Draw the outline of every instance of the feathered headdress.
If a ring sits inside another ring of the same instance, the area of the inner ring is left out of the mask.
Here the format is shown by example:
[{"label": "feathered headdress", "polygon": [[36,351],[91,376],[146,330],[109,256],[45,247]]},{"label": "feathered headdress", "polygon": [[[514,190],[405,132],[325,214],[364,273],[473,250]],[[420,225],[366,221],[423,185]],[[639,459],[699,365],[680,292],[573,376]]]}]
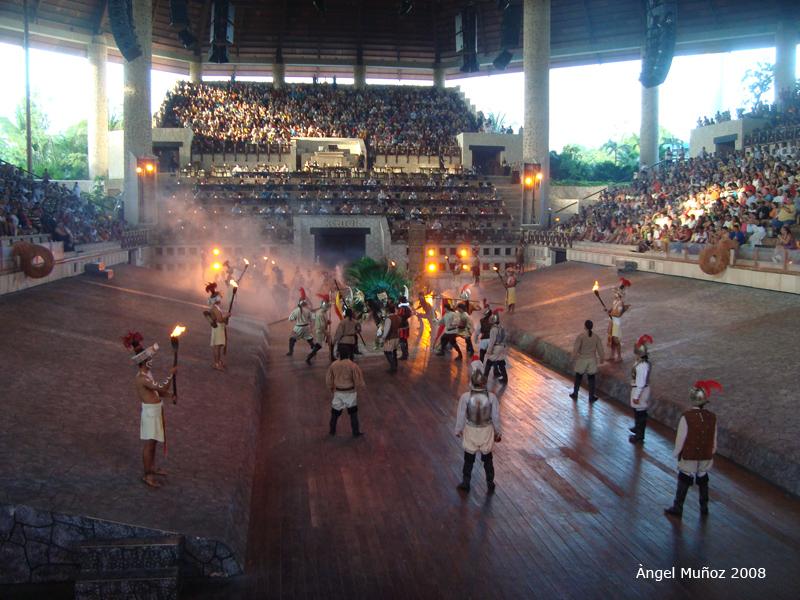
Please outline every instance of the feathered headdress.
[{"label": "feathered headdress", "polygon": [[634,354],[637,356],[647,356],[648,352],[648,345],[653,343],[653,339],[649,334],[644,334],[637,340],[634,346]]},{"label": "feathered headdress", "polygon": [[143,337],[141,333],[137,331],[129,331],[126,336],[123,337],[122,340],[124,347],[129,350],[140,349],[143,341]]},{"label": "feathered headdress", "polygon": [[701,405],[709,401],[713,390],[722,391],[723,389],[720,383],[715,380],[698,380],[690,390],[690,399],[693,403]]},{"label": "feathered headdress", "polygon": [[330,303],[330,295],[326,293],[327,294],[322,294],[318,293],[317,296],[322,301],[326,303]]},{"label": "feathered headdress", "polygon": [[469,300],[471,296],[470,284],[466,284],[461,288],[460,293],[460,298],[465,300]]},{"label": "feathered headdress", "polygon": [[621,276],[620,281],[620,287],[625,288],[629,287],[632,285],[630,280],[627,279]]},{"label": "feathered headdress", "polygon": [[307,298],[306,292],[304,288],[300,286],[299,291],[299,299],[302,300],[306,300]]},{"label": "feathered headdress", "polygon": [[653,339],[650,335],[646,334],[644,334],[637,340],[636,345],[637,346],[641,346],[649,344],[652,344],[654,340]]}]

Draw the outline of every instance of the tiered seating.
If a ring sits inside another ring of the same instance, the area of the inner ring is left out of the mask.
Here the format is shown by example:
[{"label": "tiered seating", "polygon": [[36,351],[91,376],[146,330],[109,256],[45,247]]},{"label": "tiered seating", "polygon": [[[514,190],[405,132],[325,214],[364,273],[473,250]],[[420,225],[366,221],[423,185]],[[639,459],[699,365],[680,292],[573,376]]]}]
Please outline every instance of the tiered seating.
[{"label": "tiered seating", "polygon": [[160,127],[189,127],[194,131],[193,152],[199,154],[228,152],[257,153],[286,153],[292,137],[343,137],[364,139],[371,154],[387,154],[425,156],[456,156],[459,150],[454,137],[460,132],[477,130],[475,118],[457,92],[426,87],[386,86],[369,86],[361,91],[348,86],[296,84],[280,89],[261,83],[200,83],[180,82],[167,96],[156,119]]}]

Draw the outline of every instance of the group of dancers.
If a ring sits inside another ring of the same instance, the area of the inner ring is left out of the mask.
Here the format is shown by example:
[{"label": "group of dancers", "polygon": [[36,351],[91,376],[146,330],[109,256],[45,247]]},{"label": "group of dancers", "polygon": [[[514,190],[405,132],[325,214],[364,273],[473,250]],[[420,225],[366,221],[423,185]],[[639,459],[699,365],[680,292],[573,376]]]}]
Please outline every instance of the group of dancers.
[{"label": "group of dancers", "polygon": [[[459,397],[454,433],[463,440],[464,460],[459,490],[469,493],[472,473],[477,454],[481,454],[489,493],[495,491],[493,446],[502,439],[500,405],[496,395],[488,389],[489,376],[493,371],[498,384],[508,383],[506,364],[510,337],[501,323],[502,307],[492,308],[484,299],[478,329],[475,333],[469,310],[474,308],[465,285],[459,299],[443,299],[440,320],[426,295],[420,291],[415,308],[405,295],[399,295],[397,304],[387,299],[380,307],[376,345],[382,349],[392,374],[398,372],[398,361],[409,359],[408,343],[411,317],[416,316],[438,326],[434,347],[440,357],[452,349],[457,353],[456,360],[463,360],[457,339],[461,338],[471,359],[469,389]],[[330,333],[331,294],[318,294],[321,304],[313,309],[302,287],[300,297],[289,317],[292,328],[287,356],[292,356],[298,339],[306,341],[310,347],[305,359],[309,366],[319,351],[328,344],[331,362],[324,379],[332,395],[329,434],[335,436],[339,417],[347,410],[354,438],[363,436],[358,417],[357,390],[365,385],[362,370],[353,360],[362,342],[361,321],[351,307],[346,306],[334,334]],[[679,419],[674,451],[678,464],[677,490],[672,505],[665,509],[666,515],[681,518],[688,490],[695,482],[698,486],[701,515],[708,515],[709,476],[716,447],[716,416],[706,408],[713,391],[723,389],[715,380],[697,381],[688,394],[691,407]],[[143,482],[151,487],[159,487],[166,473],[155,466],[156,443],[166,441],[162,398],[169,395],[169,387],[178,367],[172,367],[166,380],[157,383],[152,373],[152,358],[158,350],[158,344],[145,348],[141,334],[133,332],[124,338],[125,347],[133,352],[132,360],[137,366],[135,386],[142,407],[140,436],[143,441]],[[644,442],[651,397],[650,383],[652,371],[649,349],[654,339],[646,334],[639,337],[634,346],[635,361],[631,369],[630,404],[635,418],[628,441],[637,445]],[[605,357],[603,340],[594,330],[594,323],[588,319],[573,345],[574,385],[570,397],[576,402],[584,374],[588,378],[589,402],[596,403],[596,374]],[[211,327],[210,343],[213,355],[213,369],[225,371],[224,357],[227,340],[226,327],[232,313],[222,308],[222,293],[213,281],[206,286],[209,308],[204,313]],[[624,301],[630,282],[623,278],[615,289],[613,303],[607,310],[609,323],[606,342],[610,349],[612,361],[621,362],[622,317],[631,307]],[[473,333],[478,343],[478,355],[474,353]],[[516,302],[515,291],[506,298]]]}]

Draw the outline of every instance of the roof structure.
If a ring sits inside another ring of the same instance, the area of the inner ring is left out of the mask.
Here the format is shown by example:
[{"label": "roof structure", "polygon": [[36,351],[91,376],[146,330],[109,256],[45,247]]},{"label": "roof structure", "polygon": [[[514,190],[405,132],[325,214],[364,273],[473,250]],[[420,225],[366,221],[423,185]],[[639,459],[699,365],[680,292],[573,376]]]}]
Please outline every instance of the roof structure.
[{"label": "roof structure", "polygon": [[[326,9],[322,13],[311,0],[231,0],[235,7],[234,44],[229,51],[230,65],[206,65],[205,73],[230,73],[235,65],[238,74],[267,74],[280,46],[288,75],[350,75],[360,48],[369,76],[428,80],[437,57],[450,73],[456,73],[462,62],[455,50],[455,17],[462,9],[466,0],[413,0],[413,10],[406,16],[399,16],[400,0],[316,0]],[[596,63],[639,58],[645,27],[645,0],[551,0],[551,65],[558,66]],[[677,54],[704,53],[773,45],[777,19],[784,18],[788,0],[677,0]],[[31,17],[32,45],[80,53],[94,33],[110,33],[105,0],[28,0]],[[204,61],[208,58],[211,0],[188,0],[190,29],[200,42],[200,48],[184,49],[170,23],[170,0],[153,0],[153,53],[155,66],[184,71],[197,52]],[[495,0],[473,0],[478,16],[478,52],[482,70],[491,69],[491,63],[500,51],[502,14]],[[0,41],[21,42],[24,0],[5,0],[0,7]],[[508,70],[521,70],[521,50],[517,51]]]}]

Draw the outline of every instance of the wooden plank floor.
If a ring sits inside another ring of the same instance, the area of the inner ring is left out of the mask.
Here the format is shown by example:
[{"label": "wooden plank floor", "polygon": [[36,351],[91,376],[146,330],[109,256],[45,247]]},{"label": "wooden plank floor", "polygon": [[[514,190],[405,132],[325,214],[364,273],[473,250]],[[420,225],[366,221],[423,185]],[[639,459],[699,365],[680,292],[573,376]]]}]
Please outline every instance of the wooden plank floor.
[{"label": "wooden plank floor", "polygon": [[[452,435],[457,398],[466,387],[468,366],[429,354],[427,330],[414,332],[412,356],[396,376],[387,375],[383,356],[361,358],[369,389],[358,398],[364,438],[351,439],[346,413],[340,420],[338,437],[327,436],[330,402],[323,381],[328,356],[320,354],[313,368],[303,362],[305,346],[292,358],[285,357],[285,334],[274,333],[268,396],[265,401],[252,508],[246,579],[228,586],[222,596],[265,598],[724,598],[797,598],[800,590],[800,501],[720,458],[711,477],[711,517],[699,519],[696,487],[689,491],[682,524],[668,519],[661,510],[671,502],[675,484],[671,430],[651,428],[644,448],[631,446],[626,439],[632,418],[620,407],[601,401],[589,408],[584,392],[576,405],[568,397],[570,382],[517,353],[512,353],[511,382],[500,394],[505,436],[495,451],[497,492],[488,497],[480,461],[476,465],[471,494],[462,497],[456,490],[462,463],[460,441]],[[681,567],[725,569],[726,579],[680,579]],[[676,569],[677,580],[636,579],[640,565],[648,569]],[[731,579],[734,568],[765,568],[764,579]]]}]

